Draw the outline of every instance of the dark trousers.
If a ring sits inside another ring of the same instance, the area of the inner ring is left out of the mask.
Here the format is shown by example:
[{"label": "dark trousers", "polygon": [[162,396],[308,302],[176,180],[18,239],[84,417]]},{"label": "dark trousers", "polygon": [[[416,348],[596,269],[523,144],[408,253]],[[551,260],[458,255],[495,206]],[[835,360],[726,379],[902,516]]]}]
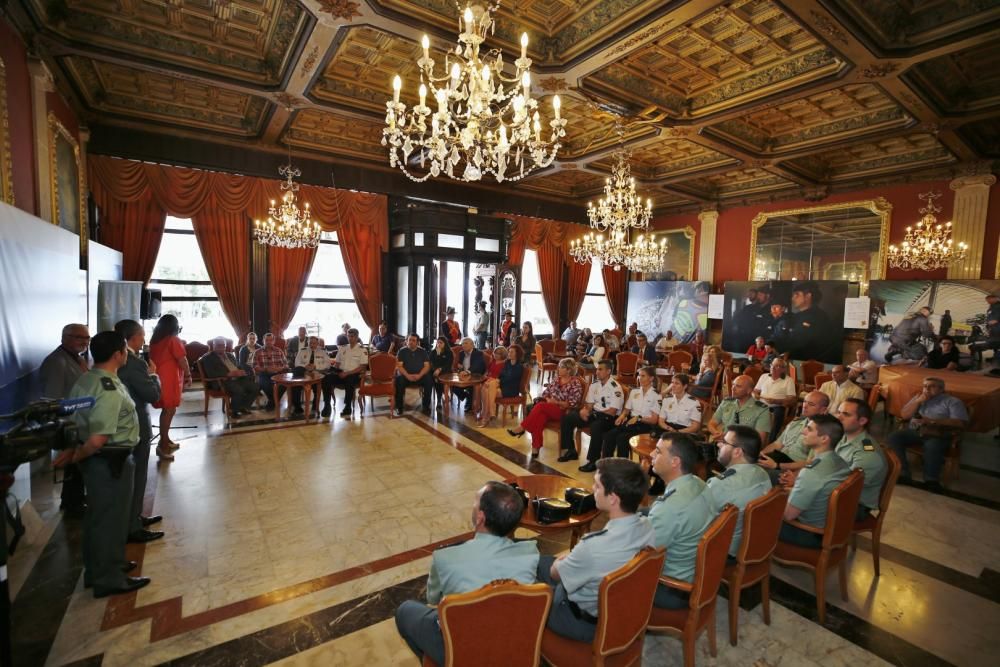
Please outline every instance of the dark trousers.
[{"label": "dark trousers", "polygon": [[787,523],[783,523],[780,530],[779,536],[779,540],[791,544],[798,546],[818,549],[822,547],[823,536],[819,534],[813,533],[791,525]]},{"label": "dark trousers", "polygon": [[257,384],[251,376],[244,376],[243,377],[231,378],[224,380],[225,391],[229,394],[231,407],[233,411],[246,411],[256,398],[260,390]]},{"label": "dark trousers", "polygon": [[130,507],[128,531],[129,533],[141,530],[144,526],[142,525],[141,518],[148,475],[148,466],[151,438],[151,430],[148,412],[148,408],[143,404],[141,408],[137,405],[140,427],[140,439],[137,445],[133,448],[134,474]]},{"label": "dark trousers", "polygon": [[453,387],[451,392],[454,397],[458,398],[460,402],[463,401],[470,404],[474,395],[474,387]]},{"label": "dark trousers", "polygon": [[131,455],[126,459],[118,477],[114,477],[109,459],[103,453],[85,459],[78,464],[83,475],[88,493],[88,506],[84,521],[83,542],[83,556],[85,572],[85,583],[93,586],[96,592],[123,587],[125,583],[124,565],[134,471],[134,464]]},{"label": "dark trousers", "polygon": [[345,409],[351,409],[355,398],[355,394],[361,378],[361,374],[351,374],[341,378],[335,371],[324,378],[323,383],[324,402],[327,407],[336,400],[333,393],[335,388],[340,387],[344,389],[344,393]]},{"label": "dark trousers", "polygon": [[[1000,337],[991,337],[985,340],[973,343],[969,346],[969,349],[973,360],[981,363],[983,359],[983,351],[988,349],[993,350],[996,355],[996,350],[1000,349]],[[995,357],[993,361],[997,361]]]},{"label": "dark trousers", "polygon": [[774,405],[769,407],[772,418],[772,425],[769,437],[769,442],[774,442],[777,438],[781,431],[786,414],[786,407],[783,405]]},{"label": "dark trousers", "polygon": [[[271,377],[274,373],[265,371],[257,374],[258,385],[263,392],[267,400],[269,406],[273,406],[273,390],[274,384],[271,379]],[[279,400],[285,391],[285,387],[279,385]]]},{"label": "dark trousers", "polygon": [[563,585],[554,581],[551,576],[551,567],[556,557],[550,556],[540,556],[537,573],[537,578],[540,583],[545,583],[554,587],[554,596],[547,623],[548,629],[559,635],[581,642],[592,642],[595,634],[596,623],[584,617],[574,603],[569,600],[567,591]]},{"label": "dark trousers", "polygon": [[408,600],[403,602],[397,610],[395,616],[395,620],[398,632],[414,653],[422,659],[425,654],[438,665],[445,665],[445,651],[442,633],[439,625],[437,609],[414,600]]},{"label": "dark trousers", "polygon": [[401,375],[395,376],[395,404],[397,410],[402,410],[404,403],[404,397],[405,389],[410,386],[419,386],[422,390],[422,407],[429,410],[431,402],[431,396],[433,389],[433,378],[429,372],[415,382],[411,382]]},{"label": "dark trousers", "polygon": [[614,418],[595,411],[590,412],[589,419],[585,420],[581,417],[579,411],[571,411],[563,415],[560,421],[560,450],[577,453],[575,443],[575,432],[576,428],[590,427],[590,443],[588,451],[588,461],[597,461],[601,456],[605,433],[614,428]]},{"label": "dark trousers", "polygon": [[657,428],[655,424],[638,423],[633,425],[624,425],[616,427],[605,433],[603,438],[602,455],[604,457],[619,456],[617,457],[628,458],[630,453],[629,440],[634,436],[650,432]]},{"label": "dark trousers", "polygon": [[659,583],[655,595],[653,605],[659,608],[670,609],[684,609],[689,607],[689,594],[683,591],[678,590]]},{"label": "dark trousers", "polygon": [[901,463],[901,477],[910,477],[910,469],[908,460],[906,456],[906,448],[913,446],[919,446],[923,448],[923,472],[925,481],[939,481],[946,455],[951,443],[949,439],[944,437],[921,437],[917,431],[907,428],[889,434],[888,444],[896,453]]},{"label": "dark trousers", "polygon": [[63,477],[61,493],[61,509],[69,511],[79,511],[83,509],[86,503],[84,480],[83,476],[78,465],[74,464],[69,464],[63,468]]}]

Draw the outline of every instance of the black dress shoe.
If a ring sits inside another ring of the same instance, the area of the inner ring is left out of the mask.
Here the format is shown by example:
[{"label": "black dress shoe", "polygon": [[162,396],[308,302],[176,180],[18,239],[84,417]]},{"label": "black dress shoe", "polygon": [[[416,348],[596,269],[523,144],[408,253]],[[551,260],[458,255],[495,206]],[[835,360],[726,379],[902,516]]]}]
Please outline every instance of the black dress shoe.
[{"label": "black dress shoe", "polygon": [[295,415],[300,415],[304,414],[304,409],[301,407],[294,407],[293,410],[292,414]]},{"label": "black dress shoe", "polygon": [[566,462],[576,460],[579,456],[577,452],[567,452],[563,454],[558,457],[557,461],[562,462]]},{"label": "black dress shoe", "polygon": [[123,586],[118,588],[104,589],[95,588],[93,594],[95,598],[99,598],[132,592],[142,588],[149,584],[151,580],[147,577],[126,577],[126,582]]},{"label": "black dress shoe", "polygon": [[161,538],[164,536],[164,532],[160,531],[151,531],[144,529],[142,529],[128,534],[127,541],[129,543],[144,543],[153,541]]},{"label": "black dress shoe", "polygon": [[352,415],[352,410],[348,407],[339,413],[340,417],[345,418],[351,417]]},{"label": "black dress shoe", "polygon": [[933,480],[924,482],[924,489],[929,492],[939,494],[943,492],[943,488],[939,481]]},{"label": "black dress shoe", "polygon": [[511,429],[506,429],[509,435],[510,435],[514,437],[519,438],[524,435],[525,431],[517,432]]},{"label": "black dress shoe", "polygon": [[579,471],[584,472],[594,472],[597,468],[596,463],[592,462],[587,462],[589,463],[583,465],[578,468]]},{"label": "black dress shoe", "polygon": [[906,475],[906,476],[902,475],[898,477],[897,484],[903,486],[913,486],[913,481],[911,476]]},{"label": "black dress shoe", "polygon": [[321,417],[325,418],[330,416],[332,413],[332,407],[329,405],[325,405],[321,413]]},{"label": "black dress shoe", "polygon": [[144,517],[140,516],[140,520],[143,527],[147,527],[156,523],[162,521],[162,515],[151,515],[153,516]]},{"label": "black dress shoe", "polygon": [[403,409],[401,408],[396,408],[395,411],[396,416],[402,416],[403,414]]},{"label": "black dress shoe", "polygon": [[125,574],[126,573],[133,571],[138,565],[137,561],[130,561],[126,561],[126,563],[122,570]]}]

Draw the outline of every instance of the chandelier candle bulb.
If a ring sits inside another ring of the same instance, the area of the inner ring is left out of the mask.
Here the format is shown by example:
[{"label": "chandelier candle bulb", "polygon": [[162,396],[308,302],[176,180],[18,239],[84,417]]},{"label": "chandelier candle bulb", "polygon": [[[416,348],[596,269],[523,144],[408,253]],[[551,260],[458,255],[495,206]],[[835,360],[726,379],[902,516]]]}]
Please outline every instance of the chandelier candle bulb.
[{"label": "chandelier candle bulb", "polygon": [[528,43],[528,36],[526,32],[523,32],[520,39],[521,50],[520,55],[521,59],[526,59],[526,51]]},{"label": "chandelier candle bulb", "polygon": [[399,102],[399,98],[402,85],[402,81],[399,75],[395,75],[393,79],[393,102],[397,105]]},{"label": "chandelier candle bulb", "polygon": [[428,36],[425,34],[423,34],[421,42],[423,50],[423,55],[424,59],[429,59],[429,50],[430,42]]},{"label": "chandelier candle bulb", "polygon": [[560,120],[561,116],[561,101],[559,95],[554,95],[552,102],[555,120]]}]

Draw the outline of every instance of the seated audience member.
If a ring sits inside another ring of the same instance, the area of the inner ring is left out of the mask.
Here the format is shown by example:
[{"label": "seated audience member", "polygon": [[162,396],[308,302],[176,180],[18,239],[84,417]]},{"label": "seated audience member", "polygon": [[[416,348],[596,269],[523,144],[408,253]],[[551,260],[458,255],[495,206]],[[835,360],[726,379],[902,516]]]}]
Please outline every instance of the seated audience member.
[{"label": "seated audience member", "polygon": [[647,477],[638,464],[626,459],[612,458],[598,461],[593,488],[597,509],[608,513],[609,519],[604,529],[585,535],[569,553],[558,557],[541,556],[538,565],[538,579],[555,587],[554,598],[547,624],[548,629],[561,636],[583,642],[593,641],[598,613],[598,597],[600,585],[605,576],[624,565],[642,549],[654,543],[653,527],[648,519],[636,514],[647,488]]},{"label": "seated audience member", "polygon": [[580,360],[581,362],[596,365],[602,360],[606,359],[610,359],[609,355],[609,351],[604,338],[604,334],[598,334],[593,337],[591,346],[586,353]]},{"label": "seated audience member", "polygon": [[349,344],[349,337],[348,333],[351,327],[348,323],[343,323],[341,329],[341,333],[337,336],[336,340],[336,344],[338,347]]},{"label": "seated audience member", "polygon": [[746,353],[749,363],[751,364],[763,362],[768,353],[766,347],[765,339],[761,336],[757,336],[753,345],[749,347]]},{"label": "seated audience member", "polygon": [[594,336],[590,328],[585,327],[578,336],[575,348],[575,355],[579,358],[588,354],[594,339]]},{"label": "seated audience member", "polygon": [[[512,346],[512,352],[508,353],[507,347],[496,347],[493,351],[493,361],[488,368],[486,374],[486,379],[481,386],[479,411],[480,415],[476,425],[481,428],[488,426],[490,421],[495,418],[497,397],[501,390],[501,374],[508,365],[508,358],[509,354],[517,355],[518,346]],[[511,386],[511,373],[508,373],[508,390],[512,391],[510,397],[517,396],[520,392],[520,386],[521,374],[517,376],[515,385]],[[518,363],[518,374],[524,367]]]},{"label": "seated audience member", "polygon": [[561,338],[567,343],[567,351],[571,351],[575,346],[582,330],[577,328],[577,324],[575,320],[570,322],[568,327],[562,333]]},{"label": "seated audience member", "polygon": [[383,321],[378,324],[378,332],[373,335],[370,344],[373,352],[390,353],[394,340],[393,336],[389,332],[387,322]]},{"label": "seated audience member", "polygon": [[307,327],[299,326],[297,332],[297,337],[287,339],[285,352],[286,356],[286,366],[290,368],[294,367],[297,354],[301,349],[305,349],[308,345]]},{"label": "seated audience member", "polygon": [[806,465],[809,453],[808,449],[803,443],[802,439],[804,428],[811,417],[828,413],[829,397],[821,392],[813,391],[806,395],[803,401],[801,416],[789,422],[776,441],[764,448],[757,464],[772,472],[772,482],[776,484],[781,471],[798,470]]},{"label": "seated audience member", "polygon": [[844,436],[836,446],[834,451],[853,469],[861,469],[865,475],[856,520],[862,520],[874,509],[878,508],[880,492],[888,470],[888,465],[885,457],[879,446],[866,431],[871,419],[871,410],[866,401],[858,399],[847,399],[841,403],[836,416],[844,428]]},{"label": "seated audience member", "polygon": [[937,346],[927,355],[927,368],[936,370],[943,369],[959,371],[960,354],[954,340],[951,336],[942,336],[939,340]]},{"label": "seated audience member", "polygon": [[[303,369],[307,372],[316,372],[323,375],[320,385],[324,396],[326,408],[321,416],[329,416],[329,406],[332,395],[331,374],[332,362],[327,351],[319,345],[319,338],[315,336],[310,336],[306,347],[300,349],[296,356],[293,368]],[[291,389],[291,399],[294,414],[302,413],[302,388],[296,387]],[[318,411],[320,390],[313,388],[312,407],[313,411]]]},{"label": "seated audience member", "polygon": [[430,405],[433,388],[433,380],[429,355],[419,344],[419,337],[414,332],[407,337],[407,343],[397,354],[397,374],[395,378],[395,400],[396,414],[401,415],[403,411],[405,389],[409,386],[419,386],[422,390],[422,411],[426,414],[430,414]]},{"label": "seated audience member", "polygon": [[[657,443],[652,458],[652,470],[666,482],[666,489],[649,508],[648,516],[654,532],[654,546],[666,548],[666,559],[661,573],[666,576],[690,583],[694,578],[698,543],[716,515],[712,493],[703,481],[693,473],[698,457],[698,448],[688,434],[665,433]],[[688,594],[660,584],[657,587],[653,605],[661,608],[678,609],[688,607]]]},{"label": "seated audience member", "polygon": [[679,342],[673,335],[673,330],[668,330],[664,336],[663,336],[656,342],[655,349],[657,353],[666,354],[673,350]]},{"label": "seated audience member", "polygon": [[688,387],[688,392],[694,397],[706,400],[710,398],[717,381],[718,375],[723,371],[717,354],[714,348],[708,348],[701,358],[699,373],[695,377],[695,382]]},{"label": "seated audience member", "polygon": [[343,387],[345,392],[345,405],[339,416],[346,418],[351,416],[353,407],[356,390],[368,368],[369,354],[359,340],[359,333],[357,329],[352,328],[348,330],[348,344],[339,346],[333,368],[327,377],[329,384],[329,392],[324,394],[325,402],[322,416],[327,417],[332,413],[332,404],[335,403],[334,392],[334,387]]},{"label": "seated audience member", "polygon": [[767,441],[771,426],[771,415],[767,405],[752,397],[753,381],[749,376],[740,375],[733,380],[732,395],[722,401],[707,425],[711,439],[716,441],[721,440],[725,433],[725,429],[732,424],[741,424],[751,426],[760,433],[762,441]]},{"label": "seated audience member", "polygon": [[532,455],[537,457],[543,444],[543,430],[550,421],[560,421],[568,411],[580,409],[583,399],[583,382],[577,375],[577,364],[573,359],[565,358],[558,363],[556,380],[547,384],[540,398],[535,401],[530,411],[521,423],[519,431],[508,429],[508,434],[518,438],[528,431],[531,436]]},{"label": "seated audience member", "polygon": [[902,466],[899,484],[912,484],[909,464],[906,454],[907,447],[923,447],[925,489],[936,492],[941,490],[940,475],[953,435],[965,427],[969,419],[965,404],[955,396],[945,393],[945,383],[941,378],[927,377],[923,380],[923,390],[904,405],[899,415],[902,420],[909,420],[909,428],[904,428],[888,434],[888,443],[900,459]]},{"label": "seated audience member", "polygon": [[236,357],[231,353],[226,352],[227,339],[219,337],[211,340],[211,350],[198,360],[205,374],[205,381],[215,380],[221,383],[230,399],[230,410],[233,416],[240,416],[249,412],[249,408],[256,398],[259,392],[259,388],[254,378],[245,370],[239,367]]},{"label": "seated audience member", "polygon": [[595,372],[595,381],[590,384],[582,406],[577,410],[567,410],[560,419],[560,454],[558,461],[563,462],[576,460],[579,456],[575,444],[575,432],[577,428],[590,427],[590,443],[588,451],[588,463],[578,468],[584,472],[593,472],[596,468],[596,461],[601,457],[603,440],[606,433],[614,429],[614,423],[624,404],[624,390],[612,376],[612,362],[603,359],[597,366]]},{"label": "seated audience member", "polygon": [[436,606],[445,596],[474,591],[496,579],[511,579],[522,584],[534,584],[539,564],[539,555],[536,542],[532,540],[513,541],[510,537],[520,520],[525,508],[521,495],[507,484],[491,480],[477,492],[472,514],[473,538],[463,543],[434,550],[426,590],[427,605],[415,600],[404,601],[396,611],[395,619],[398,632],[418,658],[422,659],[425,655],[439,665],[445,665],[445,649]]},{"label": "seated audience member", "polygon": [[[274,385],[270,377],[288,370],[286,353],[274,344],[274,333],[267,333],[264,337],[264,346],[254,354],[254,372],[256,373],[258,385],[268,401],[264,409],[271,410],[275,409],[273,394]],[[284,386],[279,386],[279,401],[285,390]],[[304,327],[300,330],[305,332]]]},{"label": "seated audience member", "polygon": [[622,348],[630,350],[638,345],[638,338],[639,330],[637,322],[634,322],[628,326],[627,334],[622,339]]},{"label": "seated audience member", "polygon": [[781,430],[788,409],[793,408],[797,400],[797,392],[795,381],[786,374],[787,369],[786,362],[782,359],[777,359],[771,364],[768,374],[761,375],[753,391],[753,395],[768,406],[773,416],[771,429],[769,433],[769,440],[773,441]]},{"label": "seated audience member", "polygon": [[704,353],[706,345],[704,332],[700,330],[696,332],[694,339],[691,343],[691,351],[694,356],[693,363],[697,363],[699,364]]},{"label": "seated audience member", "polygon": [[848,376],[850,380],[863,388],[869,388],[878,381],[878,365],[871,359],[867,350],[862,348],[855,352],[856,361],[848,366]]},{"label": "seated audience member", "polygon": [[865,393],[860,387],[848,379],[848,372],[846,367],[842,365],[836,365],[831,370],[832,379],[822,384],[818,389],[830,398],[829,411],[831,415],[835,415],[840,403],[847,398],[857,398],[862,399],[866,398]]},{"label": "seated audience member", "polygon": [[436,399],[436,405],[441,409],[444,391],[444,384],[438,380],[442,374],[447,375],[453,373],[453,353],[448,341],[443,335],[436,339],[433,349],[429,352],[429,357],[431,365],[431,371]]},{"label": "seated audience member", "polygon": [[707,485],[714,502],[713,511],[717,515],[726,504],[732,504],[738,508],[739,516],[734,535],[729,550],[729,556],[734,560],[741,544],[745,506],[750,502],[766,494],[772,487],[771,481],[767,473],[757,465],[761,444],[759,434],[749,427],[740,425],[731,425],[718,445],[717,461],[724,467],[724,471],[709,477]]},{"label": "seated audience member", "polygon": [[820,414],[809,419],[803,431],[803,443],[811,453],[812,460],[798,471],[787,471],[782,473],[781,484],[792,487],[784,514],[785,521],[779,533],[779,540],[799,546],[819,549],[822,545],[823,535],[805,530],[786,522],[797,521],[819,529],[825,528],[829,498],[835,488],[847,478],[850,472],[848,464],[832,450],[844,435],[843,425],[833,416]]},{"label": "seated audience member", "polygon": [[606,328],[601,334],[603,337],[609,353],[613,353],[615,354],[621,349],[621,342],[618,336]]},{"label": "seated audience member", "polygon": [[236,354],[237,362],[239,366],[253,375],[253,359],[256,352],[263,347],[257,341],[258,339],[256,333],[250,331],[247,335],[245,344],[238,348]]},{"label": "seated audience member", "polygon": [[[467,337],[462,339],[461,344],[462,349],[458,353],[457,367],[460,374],[484,375],[487,371],[486,358],[483,352],[475,348],[473,340]],[[475,406],[473,405],[474,387],[457,387],[452,388],[453,395],[465,403],[465,412],[472,412]]]},{"label": "seated audience member", "polygon": [[631,351],[639,355],[639,364],[655,365],[657,360],[656,352],[653,346],[649,344],[646,335],[640,331],[636,335],[636,345],[631,348]]},{"label": "seated audience member", "polygon": [[662,399],[658,425],[660,429],[667,431],[675,431],[693,434],[700,430],[702,421],[701,403],[695,398],[686,392],[691,381],[688,375],[680,373],[673,376]]},{"label": "seated audience member", "polygon": [[630,452],[629,440],[634,436],[651,432],[658,426],[661,403],[661,398],[656,385],[655,366],[643,366],[637,372],[638,386],[630,392],[623,412],[614,420],[614,428],[605,434],[602,447],[602,456],[606,458],[615,455],[628,459]]},{"label": "seated audience member", "polygon": [[766,353],[761,363],[765,371],[769,371],[771,364],[777,359],[782,357],[775,348],[773,341],[765,341],[765,351]]}]

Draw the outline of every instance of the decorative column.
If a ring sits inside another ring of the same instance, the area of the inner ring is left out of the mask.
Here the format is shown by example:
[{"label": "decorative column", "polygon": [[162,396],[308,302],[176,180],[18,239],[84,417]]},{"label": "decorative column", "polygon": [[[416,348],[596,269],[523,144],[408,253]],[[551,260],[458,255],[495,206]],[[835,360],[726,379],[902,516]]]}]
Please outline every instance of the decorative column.
[{"label": "decorative column", "polygon": [[697,280],[713,283],[714,273],[715,250],[719,212],[713,209],[700,211],[698,218],[701,224],[701,229],[699,235],[699,242]]},{"label": "decorative column", "polygon": [[979,280],[981,275],[984,242],[986,227],[990,187],[996,183],[996,178],[992,174],[988,174],[966,176],[955,179],[950,183],[950,187],[955,193],[952,218],[953,239],[957,242],[964,241],[969,247],[965,259],[953,263],[948,266],[947,278]]},{"label": "decorative column", "polygon": [[41,60],[30,59],[28,65],[31,76],[31,92],[36,174],[37,213],[41,219],[52,222],[53,216],[51,197],[50,165],[49,154],[49,139],[47,93],[54,91],[52,75]]}]

